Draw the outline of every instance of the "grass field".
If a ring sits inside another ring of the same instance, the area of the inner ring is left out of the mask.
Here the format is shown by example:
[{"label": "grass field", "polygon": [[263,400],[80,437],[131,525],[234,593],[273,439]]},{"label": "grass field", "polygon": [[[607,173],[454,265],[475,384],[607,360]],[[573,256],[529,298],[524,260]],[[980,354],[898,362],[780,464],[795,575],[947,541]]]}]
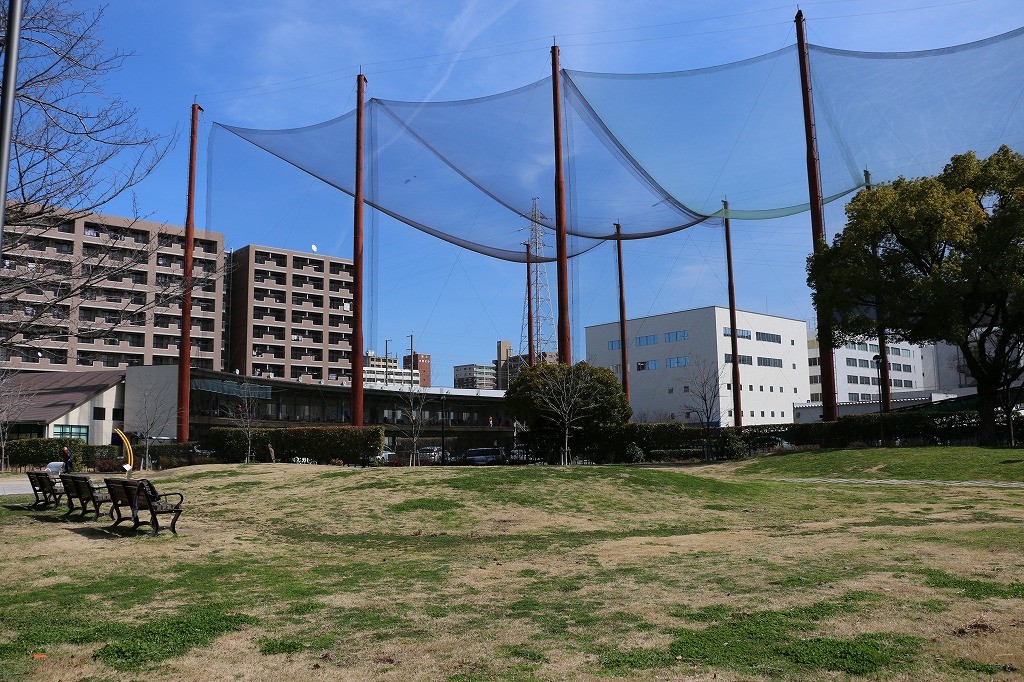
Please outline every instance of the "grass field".
[{"label": "grass field", "polygon": [[204,466],[153,475],[158,487],[183,491],[188,507],[177,536],[111,531],[105,522],[64,520],[57,511],[25,511],[22,497],[0,499],[0,680],[422,680],[887,679],[900,680],[1023,679],[1024,653],[1024,489],[802,484],[777,481],[777,477],[822,476],[1024,480],[1013,451],[921,450],[796,454],[743,463],[682,469],[599,467],[440,468],[357,470],[295,465]]}]

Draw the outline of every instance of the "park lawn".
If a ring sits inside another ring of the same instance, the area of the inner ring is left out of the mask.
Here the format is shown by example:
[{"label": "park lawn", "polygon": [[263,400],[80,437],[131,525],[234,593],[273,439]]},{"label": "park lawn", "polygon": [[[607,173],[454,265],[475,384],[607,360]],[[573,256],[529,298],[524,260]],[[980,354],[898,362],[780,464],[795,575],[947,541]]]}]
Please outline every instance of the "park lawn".
[{"label": "park lawn", "polygon": [[1024,504],[1019,490],[989,488],[828,486],[742,477],[726,466],[688,470],[599,467],[434,468],[358,470],[296,465],[197,466],[152,475],[158,487],[183,491],[188,509],[175,536],[107,530],[106,523],[63,519],[56,511],[27,511],[9,497],[0,504],[0,680],[67,680],[485,680],[826,679],[962,680],[1021,679],[1011,668],[1024,668]]},{"label": "park lawn", "polygon": [[949,481],[983,481],[1024,482],[1024,450],[1000,448],[962,447],[924,447],[920,448],[875,448],[795,452],[761,457],[737,467],[737,473],[799,478],[824,477],[867,479],[925,479]]}]

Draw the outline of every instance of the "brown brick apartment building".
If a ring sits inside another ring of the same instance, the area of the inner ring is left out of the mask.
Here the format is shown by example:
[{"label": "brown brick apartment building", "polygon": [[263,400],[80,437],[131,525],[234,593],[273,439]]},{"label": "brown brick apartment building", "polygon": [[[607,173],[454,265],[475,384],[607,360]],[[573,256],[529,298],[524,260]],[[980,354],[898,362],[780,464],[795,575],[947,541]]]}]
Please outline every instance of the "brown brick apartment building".
[{"label": "brown brick apartment building", "polygon": [[248,245],[233,252],[231,259],[229,358],[227,369],[250,375],[338,384],[351,382],[352,264],[349,260],[256,245]]},{"label": "brown brick apartment building", "polygon": [[[138,365],[177,364],[181,314],[180,301],[184,251],[184,228],[157,223],[96,214],[75,219],[57,220],[48,228],[7,226],[4,255],[0,264],[0,324],[18,331],[7,346],[0,348],[0,361],[5,368],[24,370],[59,370],[112,369]],[[191,338],[193,366],[220,370],[222,354],[221,333],[223,309],[224,239],[220,233],[197,230],[195,240],[194,275],[199,285],[194,289]]]}]

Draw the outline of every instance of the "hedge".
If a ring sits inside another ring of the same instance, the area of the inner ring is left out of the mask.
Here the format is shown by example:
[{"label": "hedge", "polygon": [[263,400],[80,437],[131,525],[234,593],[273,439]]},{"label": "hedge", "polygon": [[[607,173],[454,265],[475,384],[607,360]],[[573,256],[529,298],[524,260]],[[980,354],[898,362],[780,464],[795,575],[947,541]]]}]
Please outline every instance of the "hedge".
[{"label": "hedge", "polygon": [[7,443],[6,450],[10,465],[15,467],[41,468],[50,462],[63,460],[62,448],[68,447],[72,454],[73,470],[78,471],[95,468],[98,459],[116,459],[121,455],[119,447],[111,445],[89,445],[77,438],[35,438],[12,440]]},{"label": "hedge", "polygon": [[[382,450],[384,442],[384,428],[380,426],[357,427],[349,426],[311,427],[253,429],[252,451],[256,461],[269,462],[268,443],[273,446],[277,461],[287,461],[295,457],[307,457],[319,462],[326,463],[332,460],[341,460],[348,464],[366,464]],[[209,444],[214,449],[216,457],[227,462],[243,462],[246,454],[246,435],[243,429],[231,427],[213,427],[209,433]]]}]

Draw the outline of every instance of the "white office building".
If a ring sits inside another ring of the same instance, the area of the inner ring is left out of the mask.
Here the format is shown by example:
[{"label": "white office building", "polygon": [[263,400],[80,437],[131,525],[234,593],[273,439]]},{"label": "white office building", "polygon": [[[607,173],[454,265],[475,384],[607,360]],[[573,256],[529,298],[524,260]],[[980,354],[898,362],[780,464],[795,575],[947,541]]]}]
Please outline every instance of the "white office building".
[{"label": "white office building", "polygon": [[[880,369],[874,359],[880,352],[877,340],[864,342],[849,342],[834,351],[837,399],[841,402],[878,402],[880,390]],[[925,348],[904,343],[889,343],[887,349],[892,398],[898,398],[900,393],[940,388],[926,379],[923,360]],[[810,402],[822,401],[820,355],[818,339],[812,334],[808,339],[809,378],[811,390]]]},{"label": "white office building", "polygon": [[[701,374],[718,373],[715,421],[724,426],[734,425],[731,334],[728,309],[712,306],[627,320],[631,400],[635,421],[677,421],[698,425],[703,419],[703,405],[707,391],[699,388]],[[807,328],[804,321],[738,310],[737,321],[743,425],[789,423],[793,421],[793,403],[807,401],[811,392],[808,381]],[[619,322],[586,327],[587,360],[592,364],[609,368],[621,377]]]}]

